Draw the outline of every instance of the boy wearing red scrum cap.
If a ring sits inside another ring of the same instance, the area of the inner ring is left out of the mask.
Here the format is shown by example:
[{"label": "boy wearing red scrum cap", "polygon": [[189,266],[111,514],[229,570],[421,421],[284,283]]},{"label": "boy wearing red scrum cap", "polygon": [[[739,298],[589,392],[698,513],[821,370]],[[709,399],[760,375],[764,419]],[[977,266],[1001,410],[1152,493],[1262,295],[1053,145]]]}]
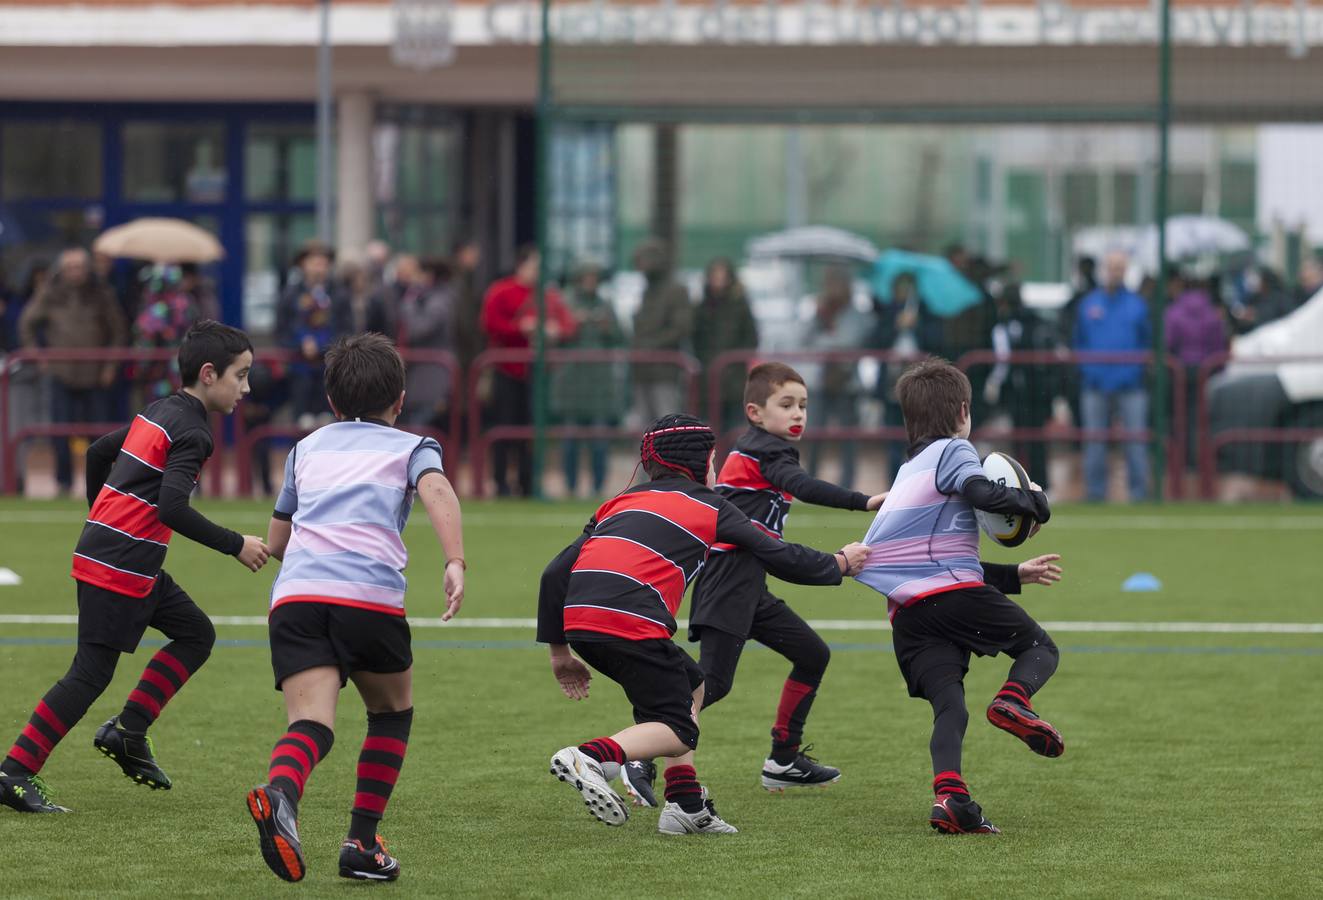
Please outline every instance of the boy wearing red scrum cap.
[{"label": "boy wearing red scrum cap", "polygon": [[724,542],[749,550],[777,577],[803,584],[836,584],[863,565],[865,547],[854,543],[831,555],[769,537],[753,525],[743,513],[708,487],[715,437],[708,425],[688,415],[668,415],[654,423],[643,437],[640,462],[651,479],[602,504],[578,538],[549,564],[541,580],[537,640],[550,645],[552,670],[564,693],[573,700],[585,699],[594,669],[620,684],[633,706],[634,724],[613,735],[562,748],[550,760],[551,773],[578,790],[591,813],[606,825],[622,826],[629,816],[626,804],[607,782],[628,761],[665,757],[665,805],[657,826],[662,834],[733,833],[737,830],[719,817],[693,766],[699,732],[696,713],[703,706],[703,672],[671,639],[676,629],[675,616],[686,588],[703,565],[713,543]]}]

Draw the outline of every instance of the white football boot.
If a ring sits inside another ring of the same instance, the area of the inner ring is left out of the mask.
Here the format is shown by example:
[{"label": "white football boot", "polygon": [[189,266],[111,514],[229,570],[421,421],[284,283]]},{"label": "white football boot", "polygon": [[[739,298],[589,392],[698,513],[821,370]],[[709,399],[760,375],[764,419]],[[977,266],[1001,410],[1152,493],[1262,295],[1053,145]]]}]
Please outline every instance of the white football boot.
[{"label": "white football boot", "polygon": [[736,828],[725,821],[718,815],[705,787],[702,787],[703,808],[698,813],[687,813],[676,803],[668,801],[660,814],[658,825],[659,833],[669,835],[696,834],[734,834],[739,832]]},{"label": "white football boot", "polygon": [[550,773],[560,780],[569,784],[579,791],[590,813],[604,824],[611,826],[621,826],[628,820],[628,807],[622,799],[610,786],[599,763],[584,754],[576,746],[568,746],[557,752],[550,760]]}]

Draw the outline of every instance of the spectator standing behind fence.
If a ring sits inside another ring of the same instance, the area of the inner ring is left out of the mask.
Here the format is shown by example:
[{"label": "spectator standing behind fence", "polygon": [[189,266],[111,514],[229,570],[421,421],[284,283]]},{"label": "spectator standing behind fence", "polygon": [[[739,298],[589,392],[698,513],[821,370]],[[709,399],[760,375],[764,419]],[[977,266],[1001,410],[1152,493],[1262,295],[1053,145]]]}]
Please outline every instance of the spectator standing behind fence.
[{"label": "spectator standing behind fence", "polygon": [[393,309],[382,286],[375,279],[368,265],[355,262],[347,262],[340,265],[337,272],[338,280],[348,306],[349,332],[356,335],[365,332],[377,332],[389,337],[395,334]]},{"label": "spectator standing behind fence", "polygon": [[1168,351],[1179,360],[1186,370],[1186,465],[1193,466],[1197,458],[1194,443],[1196,419],[1194,413],[1199,387],[1199,369],[1205,361],[1226,351],[1229,339],[1226,318],[1222,310],[1214,302],[1205,283],[1193,280],[1184,284],[1164,313],[1165,336]]},{"label": "spectator standing behind fence", "polygon": [[[404,350],[453,351],[453,294],[448,263],[438,258],[429,258],[420,263],[420,291],[410,293],[397,311],[398,319],[398,346]],[[403,425],[444,428],[451,401],[451,372],[445,365],[409,359],[406,371],[405,404],[399,421]]]},{"label": "spectator standing behind fence", "polygon": [[[802,345],[805,350],[835,351],[860,349],[867,339],[871,325],[866,316],[853,309],[853,281],[849,267],[833,265],[825,271],[814,314],[805,331]],[[858,427],[862,386],[858,376],[858,362],[853,360],[808,365],[801,367],[814,401],[809,412],[815,431],[834,426],[850,428]],[[835,483],[846,489],[852,488],[855,471],[855,444],[852,439],[840,440],[841,472]],[[810,475],[817,477],[823,441],[810,443],[807,469]]]},{"label": "spectator standing behind fence", "polygon": [[[528,349],[537,327],[538,314],[535,289],[540,277],[540,258],[535,245],[525,244],[516,251],[516,266],[513,275],[495,281],[487,290],[481,310],[480,323],[491,349]],[[532,420],[531,366],[523,362],[502,362],[495,366],[489,421],[492,426],[529,426]],[[522,440],[500,440],[493,445],[493,476],[498,496],[510,496],[509,468],[512,461],[516,470],[515,492],[521,497],[532,494],[532,462],[530,441]],[[545,292],[546,314],[545,336],[548,346],[573,337],[575,332],[574,320],[557,292],[548,288]]]},{"label": "spectator standing behind fence", "polygon": [[[614,427],[619,425],[628,402],[624,365],[610,362],[574,362],[559,365],[552,372],[552,410],[562,424],[583,427]],[[564,344],[565,349],[586,350],[620,349],[626,347],[626,337],[611,305],[599,292],[601,271],[597,265],[589,263],[576,268],[569,297],[569,309],[576,323],[575,337]],[[573,496],[577,494],[580,446],[587,445],[594,494],[601,495],[607,477],[610,441],[605,438],[580,439],[569,436],[562,444],[564,474],[568,493]]]},{"label": "spectator standing behind fence", "polygon": [[[30,362],[11,368],[9,418],[11,432],[25,425],[42,425],[48,421],[50,406],[48,379],[41,374],[38,367]],[[17,290],[11,293],[6,309],[10,338],[9,349],[22,347],[22,340],[19,324],[24,309],[45,287],[48,282],[50,265],[48,260],[37,258],[29,261]],[[25,442],[18,447],[16,460],[18,477],[17,488],[20,495],[25,491],[26,458],[30,443]]]},{"label": "spectator standing behind fence", "polygon": [[481,245],[475,240],[468,237],[461,237],[454,242],[450,261],[452,271],[454,348],[459,360],[462,371],[467,372],[474,359],[485,347],[486,343],[480,321],[483,298],[478,281],[482,257]]},{"label": "spectator standing behind fence", "polygon": [[[133,347],[146,350],[177,349],[189,329],[203,316],[192,294],[183,289],[180,267],[165,264],[145,270],[146,281],[138,313],[133,323]],[[178,389],[178,359],[172,358],[168,360],[145,360],[132,362],[133,379],[143,391],[140,406],[168,396]]]},{"label": "spectator standing behind fence", "polygon": [[[1083,298],[1079,305],[1073,345],[1076,351],[1120,353],[1148,351],[1151,347],[1151,331],[1148,307],[1142,297],[1126,288],[1124,280],[1129,260],[1123,251],[1111,251],[1105,257],[1102,284]],[[1114,414],[1118,416],[1126,431],[1139,431],[1148,427],[1148,398],[1143,364],[1084,363],[1079,366],[1081,381],[1081,425],[1086,430],[1097,431],[1109,429]],[[1107,492],[1107,445],[1105,440],[1094,438],[1084,441],[1084,463],[1087,500],[1096,502],[1105,500]],[[1125,443],[1129,494],[1132,501],[1144,500],[1148,494],[1148,456],[1145,441],[1136,440]]]},{"label": "spectator standing behind fence", "polygon": [[300,278],[286,287],[277,306],[275,335],[280,346],[295,352],[298,358],[289,367],[290,394],[295,420],[300,428],[310,430],[315,427],[319,417],[329,417],[330,411],[326,402],[323,379],[323,358],[325,351],[336,338],[348,332],[350,325],[349,305],[343,291],[331,280],[332,252],[329,247],[317,242],[308,242],[295,259]]},{"label": "spectator standing behind fence", "polygon": [[[81,248],[70,248],[61,253],[56,273],[44,290],[27,304],[20,319],[20,337],[24,346],[60,349],[124,347],[128,340],[128,326],[112,291],[92,274],[89,254]],[[117,377],[118,364],[111,362],[53,362],[47,367],[50,377],[52,423],[105,422],[111,417],[112,389]],[[62,493],[70,493],[72,484],[72,464],[68,439],[61,437],[54,440],[57,485]]]},{"label": "spectator standing behind fence", "polygon": [[1297,288],[1295,295],[1296,301],[1295,306],[1299,306],[1314,297],[1323,287],[1323,258],[1314,254],[1308,254],[1301,264]]},{"label": "spectator standing behind fence", "polygon": [[[638,351],[683,351],[689,349],[693,320],[693,312],[688,291],[673,279],[670,268],[669,249],[661,239],[650,238],[638,244],[634,254],[634,266],[644,277],[646,282],[641,304],[634,318],[632,345]],[[636,364],[633,373],[636,413],[644,423],[650,423],[663,416],[681,411],[680,370],[673,364]]]},{"label": "spectator standing behind fence", "polygon": [[[895,385],[903,371],[909,364],[906,359],[917,359],[928,350],[926,341],[932,332],[940,330],[940,320],[925,313],[914,276],[908,273],[901,273],[892,281],[890,302],[874,297],[874,321],[868,345],[876,349],[894,352],[900,358],[881,367],[875,390],[876,396],[883,404],[883,422],[886,427],[904,429],[904,418],[895,394]],[[888,465],[892,478],[907,458],[908,441],[902,438],[888,441]]]},{"label": "spectator standing behind fence", "polygon": [[[730,260],[720,256],[706,266],[702,299],[693,312],[693,351],[704,370],[705,385],[711,362],[722,353],[737,350],[756,350],[758,345],[757,325],[746,293]],[[720,399],[721,421],[713,424],[722,431],[745,425],[743,396],[748,364],[726,366],[720,376]]]},{"label": "spectator standing behind fence", "polygon": [[[1009,361],[1012,354],[1028,351],[1048,351],[1055,348],[1058,333],[1055,324],[1050,324],[1024,305],[1019,283],[1010,282],[1000,288],[995,297],[997,321],[991,332],[991,344],[998,361],[983,385],[983,401],[989,408],[1000,408],[1008,414],[1015,428],[1042,429],[1051,418],[1053,405],[1064,366],[1015,364]],[[1047,441],[1026,441],[1028,468],[1045,491],[1050,488]]]}]

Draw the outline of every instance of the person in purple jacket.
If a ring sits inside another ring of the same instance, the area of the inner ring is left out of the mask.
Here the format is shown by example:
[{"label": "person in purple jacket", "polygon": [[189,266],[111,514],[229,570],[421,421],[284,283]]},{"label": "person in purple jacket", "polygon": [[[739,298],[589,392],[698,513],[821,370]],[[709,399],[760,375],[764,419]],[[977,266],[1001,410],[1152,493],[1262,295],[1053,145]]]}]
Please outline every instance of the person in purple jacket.
[{"label": "person in purple jacket", "polygon": [[1182,287],[1164,313],[1165,336],[1167,349],[1186,369],[1186,399],[1187,419],[1186,439],[1187,465],[1193,465],[1195,459],[1194,434],[1194,406],[1198,393],[1198,369],[1205,361],[1228,349],[1228,330],[1226,318],[1213,300],[1205,282],[1185,278],[1179,282]]}]

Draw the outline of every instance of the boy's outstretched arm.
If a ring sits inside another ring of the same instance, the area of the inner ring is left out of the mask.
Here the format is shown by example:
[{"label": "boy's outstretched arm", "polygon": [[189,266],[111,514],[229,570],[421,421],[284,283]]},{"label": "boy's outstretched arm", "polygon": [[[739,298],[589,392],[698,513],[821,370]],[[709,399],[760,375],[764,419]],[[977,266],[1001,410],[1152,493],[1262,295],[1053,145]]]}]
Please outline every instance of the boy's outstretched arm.
[{"label": "boy's outstretched arm", "polygon": [[1063,569],[1055,563],[1062,558],[1057,554],[1045,554],[1018,564],[1001,564],[981,561],[985,583],[1005,594],[1019,594],[1023,584],[1038,584],[1048,586],[1060,580]]},{"label": "boy's outstretched arm", "polygon": [[591,534],[596,522],[590,520],[583,533],[548,564],[541,577],[538,604],[536,641],[549,644],[552,672],[563,692],[571,699],[580,700],[588,697],[591,672],[585,664],[572,655],[567,644],[563,626],[564,605],[573,566],[583,545]]},{"label": "boy's outstretched arm", "polygon": [[870,506],[872,498],[860,492],[847,489],[811,476],[804,470],[790,452],[774,454],[760,463],[762,474],[774,487],[804,502],[828,507],[861,511],[878,508],[881,503],[879,499],[876,505]]},{"label": "boy's outstretched arm", "polygon": [[774,577],[794,583],[813,585],[835,585],[841,583],[843,576],[857,574],[866,559],[868,548],[862,544],[852,544],[833,555],[809,547],[772,538],[755,527],[739,509],[728,502],[723,501],[718,513],[716,535],[717,541],[733,544],[750,551]]},{"label": "boy's outstretched arm", "polygon": [[240,534],[215,523],[190,506],[190,498],[203,463],[210,454],[210,438],[196,430],[177,437],[168,452],[159,493],[157,515],[162,524],[187,538],[224,554],[234,556],[246,567],[255,572],[265,564],[269,555],[265,544],[256,536]]},{"label": "boy's outstretched arm", "polygon": [[130,426],[125,426],[99,438],[87,448],[85,460],[86,490],[89,508],[94,504],[112,470],[115,461],[127,437]]},{"label": "boy's outstretched arm", "polygon": [[460,505],[452,486],[441,470],[430,469],[419,478],[417,486],[419,498],[425,509],[446,556],[444,584],[448,606],[442,616],[443,621],[448,621],[458,612],[463,601],[466,564],[464,553]]}]

